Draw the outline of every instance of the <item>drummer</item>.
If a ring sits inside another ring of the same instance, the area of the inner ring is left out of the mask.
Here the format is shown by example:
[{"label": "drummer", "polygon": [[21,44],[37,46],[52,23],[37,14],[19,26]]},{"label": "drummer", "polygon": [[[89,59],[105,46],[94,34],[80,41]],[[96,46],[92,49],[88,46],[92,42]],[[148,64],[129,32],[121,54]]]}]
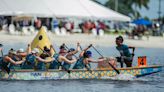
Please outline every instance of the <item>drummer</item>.
[{"label": "drummer", "polygon": [[[116,41],[115,41],[117,46],[116,47],[116,48],[119,52],[121,56],[119,57],[117,57],[117,61],[120,62],[121,66],[121,69],[123,67],[123,63],[125,63],[127,67],[132,67],[132,62],[133,60],[135,47],[129,46],[128,46],[124,44],[123,43],[124,40],[122,36],[118,36],[117,38],[116,36]],[[131,54],[129,49],[132,49],[133,50],[132,54]]]}]

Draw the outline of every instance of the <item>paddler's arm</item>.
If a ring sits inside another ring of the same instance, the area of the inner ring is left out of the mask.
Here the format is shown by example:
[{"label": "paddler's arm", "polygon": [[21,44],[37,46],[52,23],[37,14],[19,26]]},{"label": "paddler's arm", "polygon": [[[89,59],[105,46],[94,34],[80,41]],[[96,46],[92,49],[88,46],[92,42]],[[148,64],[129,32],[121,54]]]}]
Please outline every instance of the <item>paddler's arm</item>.
[{"label": "paddler's arm", "polygon": [[31,52],[31,45],[29,43],[27,49],[27,54],[30,54]]},{"label": "paddler's arm", "polygon": [[80,50],[80,43],[78,41],[76,50],[72,52],[67,54],[68,55],[73,55],[79,52]]},{"label": "paddler's arm", "polygon": [[15,61],[9,57],[5,57],[5,59],[6,59],[11,63],[15,65],[19,65],[23,63],[25,60],[17,61]]},{"label": "paddler's arm", "polygon": [[24,53],[17,53],[17,56],[26,57],[27,56],[27,52],[22,52]]},{"label": "paddler's arm", "polygon": [[52,57],[54,53],[52,52],[56,52],[53,46],[54,45],[50,45],[50,53]]},{"label": "paddler's arm", "polygon": [[54,58],[47,59],[43,59],[39,57],[36,57],[37,60],[41,62],[47,63],[51,62],[55,60]]},{"label": "paddler's arm", "polygon": [[91,59],[88,59],[89,62],[94,63],[98,63],[106,60],[106,58],[102,58],[102,59],[95,60]]},{"label": "paddler's arm", "polygon": [[77,61],[76,59],[69,60],[63,56],[59,56],[59,61],[63,61],[69,64],[71,64]]},{"label": "paddler's arm", "polygon": [[91,44],[80,53],[79,57],[82,57],[87,50],[91,47],[92,47],[92,44]]}]

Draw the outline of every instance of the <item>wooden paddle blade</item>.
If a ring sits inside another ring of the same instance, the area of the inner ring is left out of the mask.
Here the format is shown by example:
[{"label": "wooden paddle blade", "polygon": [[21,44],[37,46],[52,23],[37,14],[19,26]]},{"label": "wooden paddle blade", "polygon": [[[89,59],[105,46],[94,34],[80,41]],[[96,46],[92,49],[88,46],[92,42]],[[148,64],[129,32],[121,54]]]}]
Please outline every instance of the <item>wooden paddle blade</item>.
[{"label": "wooden paddle blade", "polygon": [[121,74],[120,73],[114,66],[109,63],[108,63],[115,71],[117,74]]}]

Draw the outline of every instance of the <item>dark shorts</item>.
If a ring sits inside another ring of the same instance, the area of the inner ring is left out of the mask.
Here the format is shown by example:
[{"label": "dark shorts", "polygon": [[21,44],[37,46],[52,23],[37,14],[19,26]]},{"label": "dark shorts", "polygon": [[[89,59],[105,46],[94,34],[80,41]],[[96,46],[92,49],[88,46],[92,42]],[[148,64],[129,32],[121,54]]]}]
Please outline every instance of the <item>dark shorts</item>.
[{"label": "dark shorts", "polygon": [[122,69],[123,65],[124,62],[126,65],[126,67],[132,67],[132,59],[123,59],[122,61],[121,57],[116,57],[118,63],[119,61]]}]

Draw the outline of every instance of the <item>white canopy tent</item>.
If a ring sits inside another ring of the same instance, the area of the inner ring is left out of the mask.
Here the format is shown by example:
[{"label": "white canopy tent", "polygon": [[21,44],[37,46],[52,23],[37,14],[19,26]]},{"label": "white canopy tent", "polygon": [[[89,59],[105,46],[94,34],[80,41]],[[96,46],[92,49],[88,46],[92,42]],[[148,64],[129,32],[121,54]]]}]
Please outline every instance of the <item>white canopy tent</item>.
[{"label": "white canopy tent", "polygon": [[12,13],[8,10],[10,10],[9,7],[6,6],[3,0],[0,0],[0,15],[10,15]]},{"label": "white canopy tent", "polygon": [[109,9],[105,8],[105,7],[98,4],[90,0],[0,0],[0,15],[20,15],[31,16],[48,17],[71,17],[88,18],[94,19],[97,18],[102,18],[108,20],[125,21],[130,21],[130,18],[126,16]]},{"label": "white canopy tent", "polygon": [[43,0],[46,6],[54,13],[56,17],[91,17],[91,15],[87,12],[85,8],[80,5],[79,0]]},{"label": "white canopy tent", "polygon": [[0,9],[0,12],[2,12],[2,14],[7,15],[18,15],[33,16],[37,16],[46,17],[50,17],[54,16],[51,10],[47,7],[45,5],[43,2],[44,1],[38,0],[0,0],[1,4],[0,2],[0,5],[3,5],[3,7],[4,8]]}]

